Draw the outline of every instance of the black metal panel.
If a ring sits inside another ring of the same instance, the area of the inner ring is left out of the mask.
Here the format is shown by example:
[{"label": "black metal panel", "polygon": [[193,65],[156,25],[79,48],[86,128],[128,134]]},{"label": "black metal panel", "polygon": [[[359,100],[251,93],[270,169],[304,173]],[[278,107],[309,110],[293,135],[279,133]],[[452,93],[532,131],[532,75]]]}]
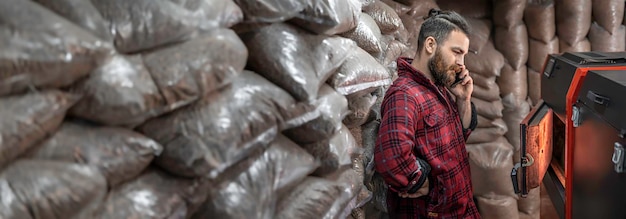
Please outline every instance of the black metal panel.
[{"label": "black metal panel", "polygon": [[626,71],[612,70],[610,71],[589,71],[579,91],[578,101],[582,102],[592,110],[597,115],[612,126],[617,130],[626,132]]},{"label": "black metal panel", "polygon": [[575,144],[573,152],[572,176],[573,180],[572,195],[572,201],[573,219],[593,218],[612,219],[622,219],[626,218],[626,206],[624,202],[624,197],[626,197],[626,173],[619,173],[615,171],[615,166],[612,160],[614,150],[614,146],[616,142],[624,144],[624,139],[620,138],[618,132],[603,119],[594,110],[580,101],[576,106],[579,110],[580,114],[580,125],[574,129],[575,135]]},{"label": "black metal panel", "polygon": [[609,53],[597,52],[585,52],[571,53],[558,54],[551,54],[546,59],[546,65],[542,72],[541,87],[541,98],[558,114],[565,114],[565,110],[566,96],[573,78],[577,69],[581,67],[604,66],[623,66],[626,62],[626,52],[613,52]]}]

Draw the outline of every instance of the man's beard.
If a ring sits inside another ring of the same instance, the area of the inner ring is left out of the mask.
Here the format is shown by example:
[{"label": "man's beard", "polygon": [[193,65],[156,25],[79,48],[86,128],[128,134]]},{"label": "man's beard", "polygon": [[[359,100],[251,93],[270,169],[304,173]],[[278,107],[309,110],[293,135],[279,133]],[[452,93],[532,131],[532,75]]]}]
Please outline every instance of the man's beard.
[{"label": "man's beard", "polygon": [[453,80],[455,78],[447,73],[454,70],[454,66],[446,66],[446,63],[444,61],[439,49],[437,49],[434,55],[434,57],[430,58],[428,62],[429,69],[434,80],[434,84],[438,86],[447,86],[449,85],[454,81],[450,79],[450,76]]}]

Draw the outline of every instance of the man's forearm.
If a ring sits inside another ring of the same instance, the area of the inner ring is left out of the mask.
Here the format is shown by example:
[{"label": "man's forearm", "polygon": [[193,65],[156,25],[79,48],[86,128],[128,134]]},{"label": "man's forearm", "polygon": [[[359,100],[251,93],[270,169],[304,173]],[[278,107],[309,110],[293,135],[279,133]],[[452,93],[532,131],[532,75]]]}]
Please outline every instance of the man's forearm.
[{"label": "man's forearm", "polygon": [[466,129],[470,128],[472,116],[471,107],[471,101],[469,100],[458,100],[457,103],[459,114],[461,118],[462,124],[464,129]]}]

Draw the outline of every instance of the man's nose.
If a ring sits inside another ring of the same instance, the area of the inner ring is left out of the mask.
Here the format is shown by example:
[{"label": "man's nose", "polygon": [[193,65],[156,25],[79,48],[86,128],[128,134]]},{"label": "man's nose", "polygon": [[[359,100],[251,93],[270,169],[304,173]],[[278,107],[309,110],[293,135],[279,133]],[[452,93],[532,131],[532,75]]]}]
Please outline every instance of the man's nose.
[{"label": "man's nose", "polygon": [[466,67],[463,63],[464,62],[459,63],[458,61],[457,64],[462,72],[464,69],[465,71]]},{"label": "man's nose", "polygon": [[464,57],[460,57],[456,59],[456,64],[462,67],[463,68],[465,68],[464,61]]}]

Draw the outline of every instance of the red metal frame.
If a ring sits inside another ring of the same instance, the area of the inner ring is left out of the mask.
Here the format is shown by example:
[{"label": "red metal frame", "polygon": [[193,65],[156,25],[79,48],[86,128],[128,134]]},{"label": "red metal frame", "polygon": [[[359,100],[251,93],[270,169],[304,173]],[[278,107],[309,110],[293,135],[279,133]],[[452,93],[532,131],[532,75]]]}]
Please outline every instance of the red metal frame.
[{"label": "red metal frame", "polygon": [[566,98],[566,117],[564,122],[566,127],[565,146],[565,178],[566,182],[565,189],[565,219],[572,219],[572,199],[570,197],[572,193],[573,179],[572,173],[573,163],[573,159],[575,144],[575,140],[573,122],[571,119],[573,114],[572,107],[577,99],[580,88],[588,72],[588,71],[599,70],[626,70],[626,66],[605,66],[601,67],[581,67],[577,69],[570,85]]}]

